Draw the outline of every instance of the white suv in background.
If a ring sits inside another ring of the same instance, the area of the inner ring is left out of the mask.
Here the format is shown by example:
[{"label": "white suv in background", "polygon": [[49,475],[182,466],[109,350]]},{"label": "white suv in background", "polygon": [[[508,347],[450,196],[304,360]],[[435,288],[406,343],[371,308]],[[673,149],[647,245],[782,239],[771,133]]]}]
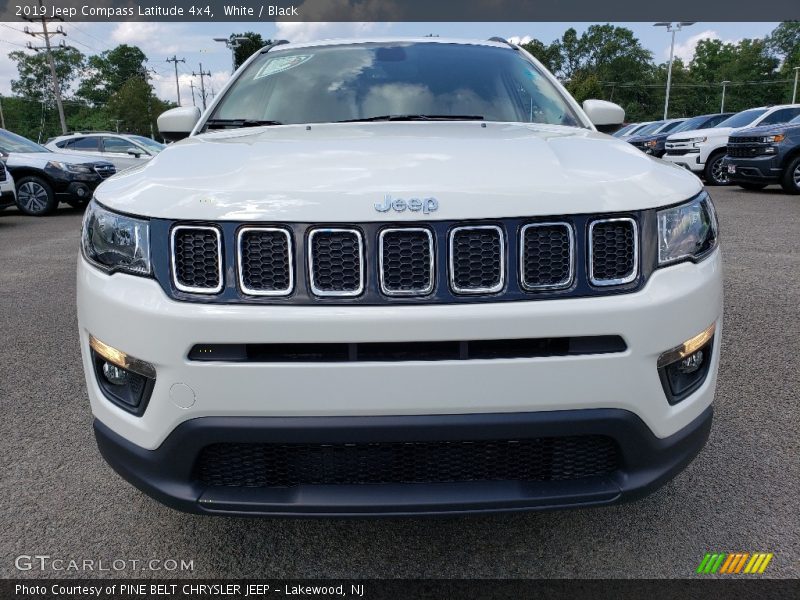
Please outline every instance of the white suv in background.
[{"label": "white suv in background", "polygon": [[683,131],[668,137],[665,146],[666,152],[662,159],[676,164],[703,176],[708,185],[725,185],[729,183],[727,170],[723,167],[723,160],[726,154],[728,139],[731,133],[739,129],[784,123],[788,122],[800,113],[800,103],[748,109],[733,115],[715,127],[710,129]]},{"label": "white suv in background", "polygon": [[99,132],[75,133],[51,138],[44,146],[58,153],[72,153],[97,157],[114,164],[118,172],[137,165],[143,164],[164,149],[165,145],[147,137],[136,135]]},{"label": "white suv in background", "polygon": [[697,177],[642,154],[626,142],[601,133],[623,122],[622,108],[596,99],[579,105],[547,70],[521,47],[503,41],[412,40],[338,41],[272,45],[251,56],[204,114],[192,107],[172,109],[159,117],[159,130],[169,139],[182,138],[140,169],[121,173],[99,187],[85,215],[77,277],[80,345],[97,441],[103,457],[128,481],[172,507],[207,514],[279,514],[332,515],[474,512],[602,505],[639,497],[665,483],[699,453],[710,431],[722,327],[722,265],[714,206]]}]

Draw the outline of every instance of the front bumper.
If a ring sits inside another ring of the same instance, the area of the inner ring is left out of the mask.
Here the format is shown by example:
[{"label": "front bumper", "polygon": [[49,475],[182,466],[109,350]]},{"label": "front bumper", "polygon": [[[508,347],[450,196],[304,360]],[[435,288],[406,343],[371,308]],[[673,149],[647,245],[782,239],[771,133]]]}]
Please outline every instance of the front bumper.
[{"label": "front bumper", "polygon": [[[603,409],[533,413],[449,415],[394,417],[298,417],[280,418],[204,417],[182,423],[157,450],[145,450],[124,439],[97,420],[94,425],[97,442],[104,459],[124,478],[143,491],[173,508],[195,513],[238,515],[333,516],[434,514],[534,510],[604,505],[636,499],[663,485],[695,457],[708,438],[712,420],[712,407],[708,407],[683,430],[659,440],[639,418],[625,410]],[[209,486],[199,481],[195,460],[203,448],[216,443],[333,444],[419,443],[448,441],[478,443],[482,440],[573,436],[608,435],[619,445],[618,467],[606,474],[572,479],[532,481],[484,481],[331,485],[300,485],[292,487]]]},{"label": "front bumper", "polygon": [[0,209],[10,206],[14,205],[16,202],[16,196],[13,188],[8,190],[4,189],[0,185]]},{"label": "front bumper", "polygon": [[666,153],[662,156],[663,160],[670,162],[696,173],[699,173],[703,171],[705,167],[705,163],[698,162],[700,159],[700,152],[694,152],[681,155],[674,155]]},{"label": "front bumper", "polygon": [[782,174],[782,170],[780,166],[780,157],[773,155],[749,158],[735,158],[728,156],[723,161],[723,169],[727,170],[729,166],[735,166],[735,173],[728,173],[729,180],[734,183],[741,182],[748,182],[770,184],[779,182]]}]

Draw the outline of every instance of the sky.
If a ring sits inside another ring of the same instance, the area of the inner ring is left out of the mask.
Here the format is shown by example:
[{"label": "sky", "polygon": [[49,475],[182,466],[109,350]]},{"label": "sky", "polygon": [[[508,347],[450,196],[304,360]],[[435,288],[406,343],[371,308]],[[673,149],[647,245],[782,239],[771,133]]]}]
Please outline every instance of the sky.
[{"label": "sky", "polygon": [[[148,66],[154,70],[152,82],[159,97],[173,101],[177,99],[174,66],[165,59],[174,55],[187,61],[178,65],[182,105],[192,104],[191,82],[199,88],[200,78],[191,74],[203,71],[212,73],[206,80],[207,94],[218,92],[230,76],[231,54],[222,43],[214,42],[213,38],[248,31],[260,33],[266,39],[285,39],[296,42],[320,39],[386,36],[411,37],[432,34],[448,37],[487,39],[494,36],[524,42],[530,38],[537,38],[547,43],[561,36],[566,29],[573,26],[580,34],[592,23],[348,23],[283,22],[277,23],[185,23],[143,22],[87,23],[63,23],[67,42],[86,54],[96,54],[124,43],[139,46],[149,58]],[[697,23],[676,34],[675,53],[686,61],[691,60],[697,41],[709,38],[735,42],[745,38],[762,37],[770,33],[779,23]],[[7,57],[9,52],[23,49],[25,44],[33,39],[22,31],[24,23],[0,23],[0,94],[10,95],[11,80],[17,76],[15,64]],[[669,58],[670,35],[661,27],[655,27],[649,23],[614,23],[631,29],[645,47],[653,52],[656,61],[665,62]]]}]

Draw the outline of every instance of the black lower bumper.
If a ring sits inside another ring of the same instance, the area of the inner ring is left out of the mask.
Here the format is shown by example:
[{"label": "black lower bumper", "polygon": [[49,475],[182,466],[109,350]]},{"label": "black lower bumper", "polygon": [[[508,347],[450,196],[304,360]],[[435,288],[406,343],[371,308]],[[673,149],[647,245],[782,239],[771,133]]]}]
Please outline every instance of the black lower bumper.
[{"label": "black lower bumper", "polygon": [[5,208],[11,206],[15,204],[15,194],[10,191],[0,192],[0,209]]},{"label": "black lower bumper", "polygon": [[[710,431],[713,412],[711,407],[684,429],[667,438],[659,439],[636,415],[618,408],[530,413],[370,417],[202,417],[182,423],[157,450],[146,450],[129,442],[95,419],[94,430],[101,454],[120,475],[147,494],[173,508],[202,514],[313,516],[344,516],[464,513],[550,509],[600,505],[635,499],[654,491],[685,467],[704,446]],[[542,481],[485,480],[426,483],[384,483],[376,484],[300,485],[277,487],[229,486],[207,486],[198,479],[196,463],[204,448],[219,443],[256,444],[371,444],[552,438],[560,436],[608,436],[618,444],[619,463],[616,469],[601,476]]]},{"label": "black lower bumper", "polygon": [[727,170],[729,165],[735,166],[735,173],[729,173],[729,180],[733,183],[749,183],[768,184],[779,183],[782,171],[777,157],[770,156],[766,158],[738,158],[726,157],[723,162],[723,169]]}]

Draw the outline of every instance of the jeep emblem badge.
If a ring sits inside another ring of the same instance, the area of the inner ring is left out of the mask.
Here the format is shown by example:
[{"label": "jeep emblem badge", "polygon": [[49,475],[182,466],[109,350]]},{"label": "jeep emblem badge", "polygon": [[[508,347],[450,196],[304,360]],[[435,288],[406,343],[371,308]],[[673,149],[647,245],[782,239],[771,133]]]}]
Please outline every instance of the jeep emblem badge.
[{"label": "jeep emblem badge", "polygon": [[437,211],[439,206],[436,198],[430,197],[422,199],[418,198],[409,198],[408,200],[400,198],[394,198],[390,195],[386,194],[382,203],[374,203],[375,210],[379,212],[387,212],[391,210],[398,212],[403,212],[407,210],[414,212],[420,212],[427,214]]}]

